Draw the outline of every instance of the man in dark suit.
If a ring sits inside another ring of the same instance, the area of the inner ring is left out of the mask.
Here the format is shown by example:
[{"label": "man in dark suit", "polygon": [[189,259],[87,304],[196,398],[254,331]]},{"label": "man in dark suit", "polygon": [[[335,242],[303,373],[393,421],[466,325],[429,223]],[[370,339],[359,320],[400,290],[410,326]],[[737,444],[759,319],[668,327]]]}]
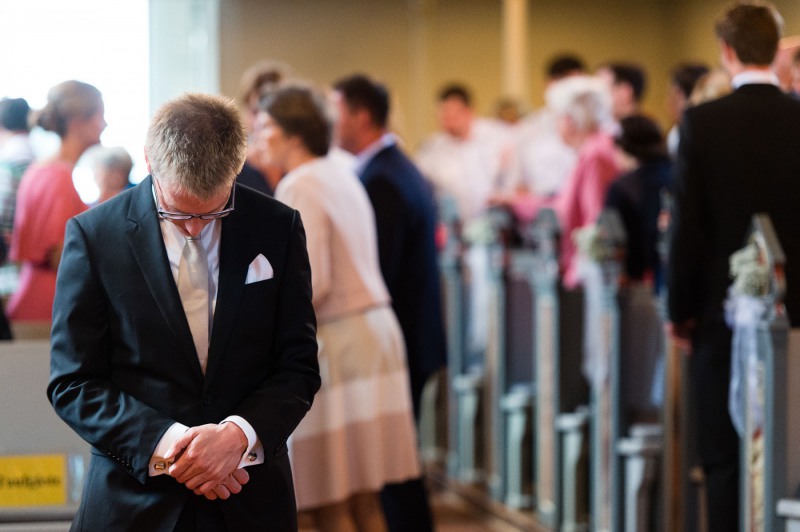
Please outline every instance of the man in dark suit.
[{"label": "man in dark suit", "polygon": [[[440,285],[434,236],[436,216],[432,192],[417,169],[398,147],[396,138],[388,131],[386,125],[389,109],[389,97],[385,88],[362,75],[353,75],[334,84],[337,116],[334,137],[339,146],[357,157],[356,171],[365,187],[375,212],[381,270],[392,299],[392,304],[401,326],[406,344],[415,417],[419,418],[422,391],[429,378],[447,364],[442,316]],[[402,484],[389,485],[383,490],[381,497],[390,531],[431,531],[433,527],[429,505],[422,478]]]},{"label": "man in dark suit", "polygon": [[800,325],[800,211],[795,203],[800,195],[800,102],[781,93],[769,67],[776,52],[781,28],[780,15],[770,6],[762,4],[740,4],[728,10],[716,25],[723,65],[732,77],[734,93],[686,111],[681,127],[675,179],[675,206],[668,272],[669,310],[673,339],[691,351],[690,376],[697,421],[699,452],[706,477],[710,530],[738,530],[739,441],[728,414],[728,393],[730,374],[731,332],[723,320],[723,303],[729,283],[728,260],[731,253],[743,246],[753,213],[769,213],[787,257],[787,284],[786,305],[792,326]]},{"label": "man in dark suit", "polygon": [[189,93],[160,108],[148,131],[146,152],[151,178],[68,222],[54,305],[49,397],[58,415],[92,446],[92,460],[73,530],[152,531],[297,530],[296,511],[286,440],[307,411],[320,384],[308,261],[302,224],[298,212],[233,182],[245,158],[246,136],[234,104],[222,97]]}]

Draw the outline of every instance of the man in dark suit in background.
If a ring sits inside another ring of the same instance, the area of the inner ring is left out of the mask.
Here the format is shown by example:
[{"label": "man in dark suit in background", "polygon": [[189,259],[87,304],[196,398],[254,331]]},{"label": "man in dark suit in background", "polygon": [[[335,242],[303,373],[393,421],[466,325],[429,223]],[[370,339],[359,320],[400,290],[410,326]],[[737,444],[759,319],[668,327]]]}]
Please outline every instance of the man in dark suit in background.
[{"label": "man in dark suit in background", "polygon": [[68,222],[54,305],[49,397],[58,415],[93,447],[90,468],[73,530],[186,531],[297,530],[296,509],[286,440],[309,408],[320,383],[308,259],[303,228],[298,212],[234,182],[246,154],[246,135],[234,104],[221,97],[189,93],[166,104],[156,114],[148,132],[146,154],[151,178]]},{"label": "man in dark suit in background", "polygon": [[668,273],[669,310],[673,339],[691,350],[690,382],[696,407],[699,453],[706,476],[710,530],[738,530],[739,509],[739,441],[728,412],[731,347],[731,332],[723,320],[723,303],[729,283],[728,260],[731,253],[743,246],[753,213],[769,213],[786,255],[787,283],[786,305],[792,326],[800,324],[800,210],[796,205],[800,194],[800,102],[781,93],[776,78],[769,68],[777,49],[782,24],[778,12],[766,4],[740,4],[730,8],[716,26],[722,62],[731,77],[735,90],[729,96],[686,110],[681,127],[675,179],[675,207]]},{"label": "man in dark suit in background", "polygon": [[[442,317],[440,284],[434,236],[436,223],[435,205],[432,192],[417,169],[398,147],[396,137],[387,130],[389,98],[386,88],[362,75],[354,75],[341,80],[333,86],[336,109],[335,142],[342,148],[356,156],[356,171],[365,187],[375,211],[380,262],[383,276],[392,298],[392,304],[402,328],[407,349],[411,388],[415,417],[419,419],[421,397],[424,386],[431,376],[446,365],[446,352]],[[384,488],[381,497],[390,531],[432,531],[433,522],[422,478]]]}]

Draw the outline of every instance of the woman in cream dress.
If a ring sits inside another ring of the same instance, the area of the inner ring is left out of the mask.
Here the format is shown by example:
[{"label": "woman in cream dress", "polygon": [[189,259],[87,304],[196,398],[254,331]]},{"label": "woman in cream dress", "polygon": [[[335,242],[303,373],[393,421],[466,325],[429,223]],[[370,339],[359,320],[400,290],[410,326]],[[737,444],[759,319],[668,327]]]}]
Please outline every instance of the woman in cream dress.
[{"label": "woman in cream dress", "polygon": [[307,417],[298,426],[289,443],[299,511],[310,510],[319,530],[359,530],[372,532],[386,530],[378,495],[383,485],[419,477],[420,470],[402,334],[392,308],[379,266],[374,216],[369,199],[354,173],[339,161],[327,156],[332,133],[323,98],[306,88],[288,86],[269,95],[262,103],[260,140],[270,161],[286,172],[276,190],[276,198],[299,210],[303,220],[312,272],[313,301],[318,321],[319,358],[322,386]]}]

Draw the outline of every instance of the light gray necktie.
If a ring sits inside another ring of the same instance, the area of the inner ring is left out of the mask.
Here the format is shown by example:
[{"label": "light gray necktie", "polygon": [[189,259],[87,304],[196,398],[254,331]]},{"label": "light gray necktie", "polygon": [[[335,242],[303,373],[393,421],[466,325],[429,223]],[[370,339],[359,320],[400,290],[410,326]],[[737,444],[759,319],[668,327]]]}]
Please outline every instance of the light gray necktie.
[{"label": "light gray necktie", "polygon": [[208,264],[206,252],[199,238],[187,238],[179,263],[178,288],[184,310],[190,327],[200,364],[204,375],[206,369],[208,353],[209,337],[209,320]]}]

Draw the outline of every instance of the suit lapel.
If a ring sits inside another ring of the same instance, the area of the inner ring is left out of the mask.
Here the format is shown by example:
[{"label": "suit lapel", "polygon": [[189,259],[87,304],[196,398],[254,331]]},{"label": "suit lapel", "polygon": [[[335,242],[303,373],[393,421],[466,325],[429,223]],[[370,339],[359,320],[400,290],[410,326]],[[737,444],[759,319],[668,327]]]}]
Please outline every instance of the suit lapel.
[{"label": "suit lapel", "polygon": [[152,194],[151,178],[149,177],[138,186],[131,200],[128,216],[130,223],[127,234],[132,252],[141,270],[153,298],[156,302],[169,329],[178,342],[184,355],[190,358],[191,367],[196,369],[197,375],[202,379],[202,373],[188,324],[169,264]]},{"label": "suit lapel", "polygon": [[[216,305],[211,333],[205,384],[208,386],[223,357],[233,329],[243,293],[249,262],[256,254],[248,252],[248,241],[247,236],[254,228],[246,226],[246,205],[242,204],[238,204],[235,211],[222,220],[220,249],[219,254],[220,263]],[[243,195],[237,194],[237,200]]]}]

